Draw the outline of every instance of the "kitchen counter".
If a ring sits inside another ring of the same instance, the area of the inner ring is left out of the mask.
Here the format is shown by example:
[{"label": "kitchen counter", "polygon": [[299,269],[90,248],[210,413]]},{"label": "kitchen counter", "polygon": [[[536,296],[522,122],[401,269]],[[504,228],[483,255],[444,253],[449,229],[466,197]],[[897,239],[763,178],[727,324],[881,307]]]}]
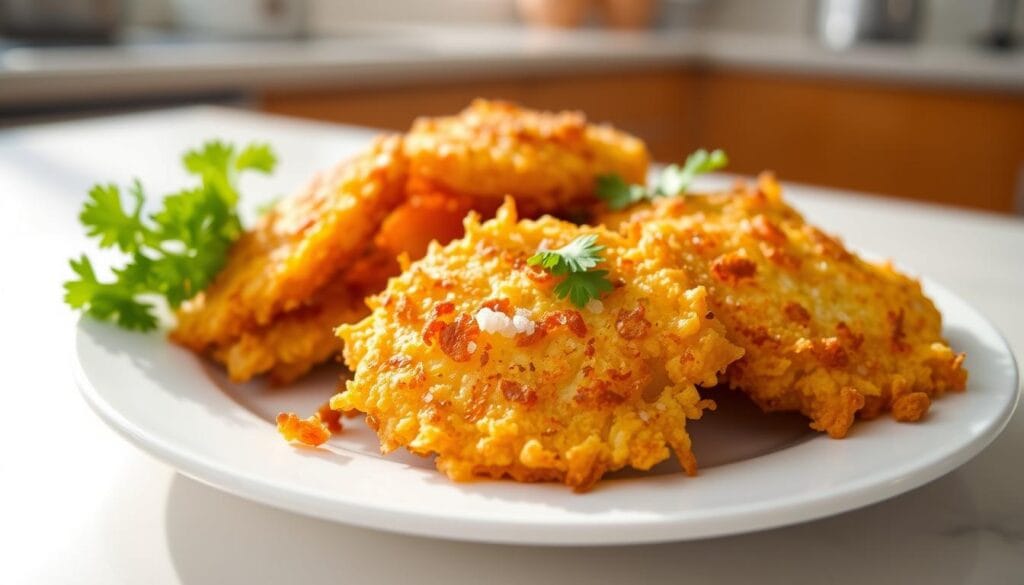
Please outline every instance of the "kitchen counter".
[{"label": "kitchen counter", "polygon": [[977,48],[922,45],[898,46],[862,46],[846,52],[827,51],[813,40],[734,33],[699,33],[680,31],[621,33],[594,30],[550,31],[514,27],[460,28],[395,27],[354,29],[349,34],[292,41],[185,42],[179,39],[146,38],[119,46],[82,48],[11,48],[0,52],[0,106],[32,106],[71,99],[90,100],[204,92],[255,92],[268,89],[369,87],[452,80],[613,70],[627,67],[710,66],[878,80],[895,83],[969,87],[1016,92],[1024,91],[1024,52],[988,53]]},{"label": "kitchen counter", "polygon": [[[0,573],[5,583],[336,583],[341,582],[416,583],[625,583],[652,582],[792,584],[800,582],[974,584],[1017,583],[1024,572],[1024,467],[1020,463],[1024,416],[1019,411],[1001,436],[974,460],[939,480],[888,501],[826,519],[770,531],[711,540],[649,546],[559,549],[454,543],[382,533],[296,516],[228,495],[184,477],[128,444],[91,413],[74,386],[70,362],[75,315],[61,303],[61,282],[70,276],[65,260],[91,249],[75,217],[88,187],[96,181],[126,182],[138,175],[153,195],[180,186],[185,177],[176,163],[182,151],[213,135],[238,142],[256,139],[272,142],[282,158],[274,177],[243,184],[241,188],[262,201],[289,190],[369,140],[366,130],[289,120],[223,109],[201,107],[0,131],[0,264],[5,272],[0,317],[0,355],[4,355],[4,440],[0,442],[0,519]],[[1024,221],[963,210],[883,200],[859,194],[789,184],[787,194],[808,217],[862,249],[892,251],[902,264],[947,286],[994,321],[1024,361],[1023,269]]]}]

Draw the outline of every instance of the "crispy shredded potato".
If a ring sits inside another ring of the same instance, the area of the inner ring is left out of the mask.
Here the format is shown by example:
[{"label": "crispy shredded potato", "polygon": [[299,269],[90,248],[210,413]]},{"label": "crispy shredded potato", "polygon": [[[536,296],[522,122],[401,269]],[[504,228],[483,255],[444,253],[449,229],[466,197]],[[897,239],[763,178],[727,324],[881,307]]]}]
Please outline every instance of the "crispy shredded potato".
[{"label": "crispy shredded potato", "polygon": [[225,364],[232,381],[243,382],[259,374],[268,373],[272,383],[279,385],[288,383],[306,373],[314,366],[329,359],[340,351],[341,343],[333,334],[333,328],[342,323],[358,321],[369,313],[359,289],[340,278],[327,286],[305,305],[280,316],[268,325],[247,330],[233,342],[216,347],[212,353],[213,358]]},{"label": "crispy shredded potato", "polygon": [[235,244],[224,269],[210,287],[182,307],[178,314],[178,325],[171,338],[195,351],[204,352],[212,346],[233,343],[247,330],[269,324],[281,313],[305,306],[338,271],[364,251],[386,214],[402,201],[407,174],[399,137],[387,137],[378,140],[365,152],[341,164],[329,173],[317,176],[302,192],[281,201]]},{"label": "crispy shredded potato", "polygon": [[453,192],[500,201],[506,195],[515,196],[521,212],[548,211],[566,211],[576,204],[593,202],[596,175],[615,172],[629,182],[645,182],[649,156],[644,143],[636,138],[607,126],[589,124],[581,112],[548,113],[524,109],[506,102],[477,100],[457,116],[418,119],[404,142],[413,175]]},{"label": "crispy shredded potato", "polygon": [[664,240],[672,251],[672,264],[683,268],[694,281],[707,287],[714,318],[725,325],[729,340],[744,348],[746,355],[727,369],[727,383],[748,393],[765,411],[800,411],[812,420],[811,426],[838,439],[846,435],[857,414],[868,419],[888,410],[899,421],[917,421],[926,414],[932,397],[965,387],[966,373],[962,367],[963,354],[955,354],[941,337],[941,315],[924,295],[918,282],[899,273],[890,264],[865,262],[843,246],[841,242],[809,224],[781,199],[780,187],[771,175],[763,175],[755,187],[737,186],[733,191],[716,195],[663,199],[627,213],[606,214],[598,220],[630,233],[641,229]]},{"label": "crispy shredded potato", "polygon": [[[318,413],[304,419],[293,413],[282,413],[277,416],[278,431],[286,441],[293,442],[313,447],[321,446],[333,435],[328,423],[323,421]],[[331,417],[333,424],[338,424],[338,418]]]},{"label": "crispy shredded potato", "polygon": [[[529,196],[527,216],[546,210],[569,211],[560,205],[592,197],[596,173],[616,170],[641,181],[646,171],[647,153],[641,141],[607,128],[588,125],[580,114],[535,112],[503,103],[479,100],[457,117],[418,121],[411,136],[379,139],[369,150],[313,181],[305,190],[281,202],[234,246],[227,265],[210,288],[182,307],[171,339],[226,364],[230,377],[238,382],[266,372],[274,383],[287,383],[339,352],[341,342],[331,333],[335,325],[356,321],[367,313],[360,297],[381,290],[384,281],[349,276],[371,266],[363,254],[372,241],[373,261],[384,267],[385,277],[399,272],[394,258],[403,253],[413,260],[423,256],[430,241],[447,242],[462,235],[462,220],[470,209],[491,217],[506,192]],[[467,147],[456,158],[436,156],[461,144]],[[349,290],[352,281],[361,285],[362,293]],[[448,174],[453,167],[461,170],[458,176]],[[473,163],[462,157],[471,154]]]},{"label": "crispy shredded potato", "polygon": [[[418,119],[407,135],[385,137],[277,205],[234,245],[224,269],[208,289],[181,307],[173,340],[225,364],[232,381],[267,374],[273,383],[287,383],[341,352],[354,375],[343,390],[309,419],[283,412],[277,423],[285,439],[316,447],[341,430],[340,413],[363,412],[387,453],[398,448],[436,457],[437,467],[455,480],[507,476],[522,481],[558,481],[586,491],[606,473],[626,467],[646,469],[674,454],[687,474],[697,470],[685,424],[715,405],[699,396],[698,387],[723,382],[746,393],[765,411],[799,411],[811,419],[811,427],[841,439],[856,420],[889,412],[896,421],[921,421],[937,396],[966,387],[963,359],[941,337],[941,317],[918,283],[887,264],[863,261],[833,237],[812,226],[782,200],[779,186],[770,175],[717,195],[665,198],[612,214],[594,201],[596,177],[614,172],[630,183],[645,182],[649,156],[642,141],[606,126],[592,125],[580,112],[537,112],[503,102],[477,100],[456,116]],[[538,248],[556,248],[583,234],[597,235],[614,289],[582,310],[552,294],[559,278],[525,263]],[[575,218],[587,206],[597,210],[594,227],[578,226],[549,217],[519,221],[546,213]]]},{"label": "crispy shredded potato", "polygon": [[[714,403],[700,398],[695,384],[715,385],[719,372],[743,353],[725,339],[719,322],[708,318],[705,288],[693,284],[680,269],[671,266],[672,252],[662,241],[644,236],[633,239],[599,228],[578,227],[549,217],[517,223],[516,207],[509,198],[495,219],[481,225],[474,214],[466,220],[466,236],[445,247],[433,243],[426,256],[390,281],[386,290],[369,301],[373,313],[358,324],[340,326],[345,360],[354,373],[345,390],[331,400],[332,409],[362,411],[379,436],[385,453],[401,447],[421,455],[437,453],[436,466],[456,481],[477,476],[509,476],[521,481],[561,481],[581,491],[590,488],[604,473],[628,466],[646,470],[674,452],[686,472],[693,474],[697,467],[686,430],[686,419],[696,419]],[[541,246],[558,247],[585,233],[597,234],[615,290],[583,311],[552,295],[553,278],[527,265],[525,260]],[[514,336],[487,326],[483,314],[517,325]]]}]

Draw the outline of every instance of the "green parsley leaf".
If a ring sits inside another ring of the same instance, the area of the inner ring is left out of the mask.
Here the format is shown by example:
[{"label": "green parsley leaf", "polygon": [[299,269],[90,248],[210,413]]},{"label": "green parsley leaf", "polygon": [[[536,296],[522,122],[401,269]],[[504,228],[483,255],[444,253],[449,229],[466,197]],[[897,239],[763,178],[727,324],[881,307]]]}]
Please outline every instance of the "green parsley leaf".
[{"label": "green parsley leaf", "polygon": [[79,280],[68,281],[64,283],[65,294],[64,299],[67,304],[76,309],[85,307],[94,295],[96,290],[100,286],[89,258],[83,254],[78,261],[72,258],[69,262],[72,270],[79,276]]},{"label": "green parsley leaf", "polygon": [[603,260],[600,254],[604,247],[596,243],[597,236],[593,234],[587,234],[577,238],[568,244],[556,250],[541,250],[532,256],[527,261],[529,265],[538,265],[556,275],[561,275],[574,272],[584,272],[595,266]]},{"label": "green parsley leaf", "polygon": [[553,291],[558,298],[563,299],[568,297],[573,304],[582,309],[591,299],[597,298],[604,292],[612,290],[612,283],[606,278],[608,270],[591,270],[604,260],[600,253],[606,248],[598,243],[596,234],[587,234],[577,238],[568,244],[556,250],[540,250],[527,260],[528,265],[540,267],[555,276],[564,276],[563,280],[557,284]]},{"label": "green parsley leaf", "polygon": [[234,146],[216,140],[205,142],[201,148],[187,151],[183,157],[183,163],[187,171],[198,176],[203,176],[208,174],[226,176],[230,167],[234,152]]},{"label": "green parsley leaf", "polygon": [[607,278],[608,270],[593,270],[585,272],[579,272],[568,274],[553,290],[554,294],[560,299],[568,297],[573,304],[581,308],[585,307],[591,299],[599,298],[601,294],[613,290],[613,285]]},{"label": "green parsley leaf", "polygon": [[268,144],[262,143],[254,143],[249,145],[240,152],[235,162],[235,167],[238,171],[249,169],[261,171],[265,173],[271,172],[275,166],[277,161],[276,156]]},{"label": "green parsley leaf", "polygon": [[617,174],[608,174],[597,177],[596,193],[605,202],[610,210],[621,210],[648,197],[646,189],[640,185],[631,185],[627,183]]},{"label": "green parsley leaf", "polygon": [[65,303],[95,318],[114,321],[121,327],[143,331],[155,328],[157,324],[153,305],[141,297],[160,296],[174,309],[204,289],[223,266],[232,243],[242,234],[242,227],[236,209],[237,198],[236,175],[245,170],[271,172],[277,159],[266,145],[252,144],[237,153],[231,144],[212,141],[185,154],[182,161],[187,171],[201,179],[199,184],[164,197],[162,208],[147,217],[141,214],[145,195],[137,180],[129,191],[134,203],[127,211],[117,185],[98,185],[91,190],[80,217],[88,235],[98,238],[100,247],[116,246],[129,257],[123,266],[113,269],[113,281],[100,281],[88,257],[84,255],[70,263],[77,278],[65,283]]},{"label": "green parsley leaf", "polygon": [[661,172],[655,185],[656,195],[661,196],[675,196],[683,194],[697,176],[703,174],[724,168],[728,163],[727,155],[720,148],[710,152],[700,149],[689,156],[682,167],[672,164]]},{"label": "green parsley leaf", "polygon": [[724,151],[717,149],[711,152],[701,149],[690,155],[682,166],[670,164],[659,175],[651,189],[640,185],[629,185],[620,176],[613,174],[598,176],[596,182],[596,193],[605,203],[610,210],[621,210],[641,201],[652,200],[658,197],[666,197],[684,195],[696,176],[724,168],[728,163],[728,158]]},{"label": "green parsley leaf", "polygon": [[65,283],[65,301],[74,308],[83,309],[88,315],[101,320],[113,320],[120,326],[127,329],[145,331],[156,327],[156,318],[152,311],[152,305],[135,299],[135,284],[120,280],[110,283],[99,282],[89,259],[83,254],[78,261],[70,260],[71,268],[80,278]]},{"label": "green parsley leaf", "polygon": [[140,185],[136,182],[130,192],[134,201],[131,211],[126,211],[123,204],[120,190],[116,185],[110,184],[105,185],[97,184],[89,191],[88,198],[82,209],[79,218],[90,237],[99,237],[99,247],[106,248],[115,245],[124,252],[133,252],[139,244],[137,238],[142,228],[140,217],[144,197]]}]

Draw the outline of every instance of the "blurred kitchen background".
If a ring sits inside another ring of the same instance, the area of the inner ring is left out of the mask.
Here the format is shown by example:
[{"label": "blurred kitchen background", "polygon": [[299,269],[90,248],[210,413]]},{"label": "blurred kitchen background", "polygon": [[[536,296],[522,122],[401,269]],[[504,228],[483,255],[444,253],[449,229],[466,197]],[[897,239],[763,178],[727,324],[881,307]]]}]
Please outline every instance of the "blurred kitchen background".
[{"label": "blurred kitchen background", "polygon": [[218,104],[284,115],[403,130],[415,115],[453,113],[477,96],[512,99],[533,107],[582,109],[594,120],[609,121],[646,139],[658,161],[677,161],[699,146],[726,148],[732,160],[730,170],[747,174],[771,167],[785,179],[1007,213],[1024,214],[1024,9],[1011,0],[373,0],[0,0],[0,125],[9,126],[144,109],[195,104]]}]

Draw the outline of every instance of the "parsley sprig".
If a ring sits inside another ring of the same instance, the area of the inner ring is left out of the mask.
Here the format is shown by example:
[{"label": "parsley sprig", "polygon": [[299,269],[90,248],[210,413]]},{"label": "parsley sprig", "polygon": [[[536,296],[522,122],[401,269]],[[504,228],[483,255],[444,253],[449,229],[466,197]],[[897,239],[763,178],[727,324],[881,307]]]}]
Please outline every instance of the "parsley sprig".
[{"label": "parsley sprig", "polygon": [[223,265],[230,247],[243,231],[237,211],[238,193],[236,185],[238,174],[250,170],[268,174],[276,166],[276,157],[267,144],[252,143],[240,150],[223,142],[211,141],[183,156],[183,165],[189,173],[199,178],[199,184],[166,196],[161,209],[150,215],[142,213],[146,196],[138,179],[128,188],[126,197],[116,184],[98,184],[91,189],[79,217],[89,236],[97,238],[100,248],[118,248],[128,259],[122,267],[113,269],[114,280],[103,281],[98,277],[90,259],[85,254],[69,262],[77,278],[64,283],[66,304],[100,320],[113,320],[123,328],[146,331],[157,327],[154,306],[146,297],[160,296],[174,309],[206,287]]},{"label": "parsley sprig", "polygon": [[728,163],[728,159],[724,151],[717,149],[711,152],[701,149],[690,155],[682,166],[673,164],[662,170],[651,188],[628,184],[617,174],[602,175],[597,178],[597,194],[611,210],[620,210],[642,201],[654,199],[658,197],[670,197],[684,194],[696,176],[724,168]]},{"label": "parsley sprig", "polygon": [[556,250],[540,250],[526,261],[530,266],[538,266],[555,276],[564,277],[553,289],[554,294],[560,299],[568,298],[575,306],[584,308],[590,300],[599,298],[601,294],[613,290],[613,285],[607,278],[608,270],[593,269],[604,260],[600,253],[606,248],[596,243],[597,235],[587,234],[577,238],[568,244]]}]

